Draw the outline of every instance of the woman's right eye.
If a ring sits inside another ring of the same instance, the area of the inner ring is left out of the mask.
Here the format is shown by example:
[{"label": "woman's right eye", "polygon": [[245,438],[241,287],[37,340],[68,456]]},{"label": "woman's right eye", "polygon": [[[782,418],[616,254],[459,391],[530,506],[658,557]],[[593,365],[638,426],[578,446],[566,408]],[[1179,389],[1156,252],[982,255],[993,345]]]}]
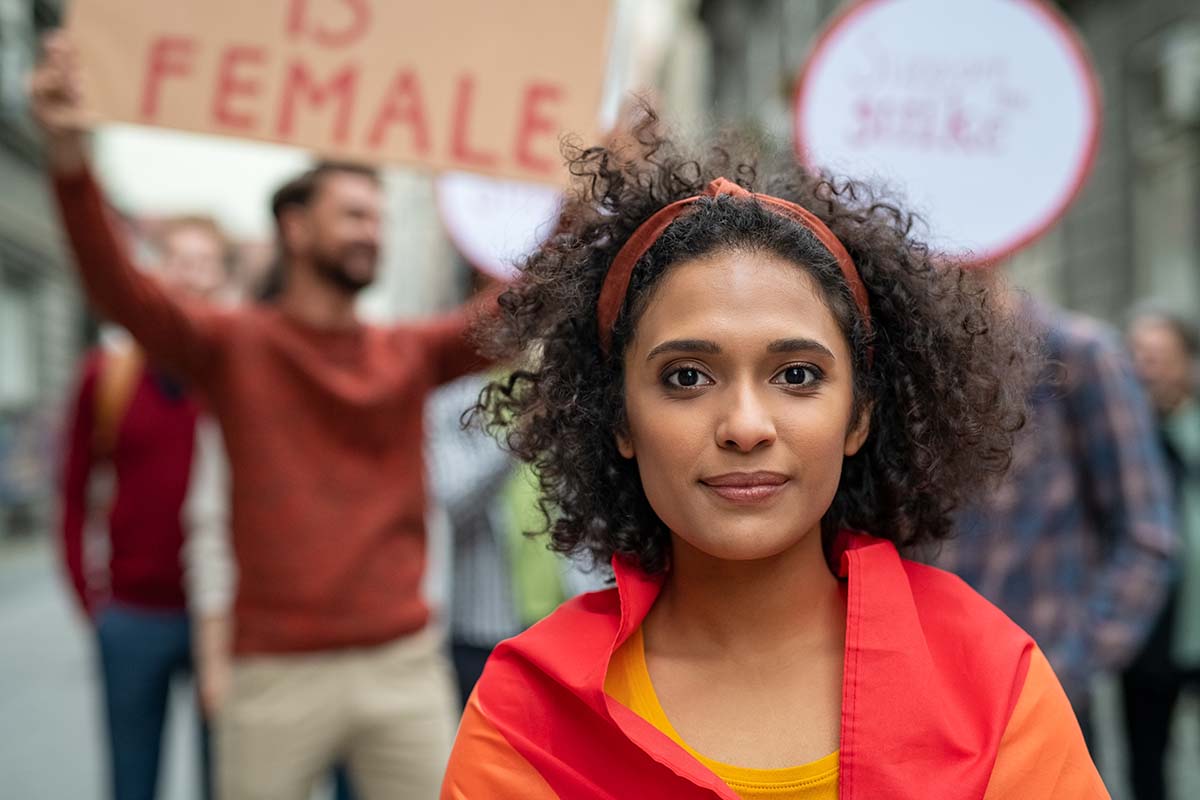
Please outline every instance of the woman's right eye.
[{"label": "woman's right eye", "polygon": [[670,371],[664,375],[664,381],[669,387],[689,389],[713,384],[714,382],[710,377],[695,367],[682,367]]}]

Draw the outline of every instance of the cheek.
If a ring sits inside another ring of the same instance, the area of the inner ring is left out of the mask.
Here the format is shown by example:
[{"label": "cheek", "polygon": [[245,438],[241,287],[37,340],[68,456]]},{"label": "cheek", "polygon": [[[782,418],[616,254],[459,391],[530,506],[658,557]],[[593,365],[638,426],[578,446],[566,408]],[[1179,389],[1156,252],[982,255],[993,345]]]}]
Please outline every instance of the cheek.
[{"label": "cheek", "polygon": [[206,285],[211,286],[222,282],[224,270],[219,261],[209,258],[203,258],[197,262],[195,270],[196,279]]},{"label": "cheek", "polygon": [[843,421],[825,418],[797,421],[790,425],[781,428],[779,443],[787,448],[790,460],[795,464],[805,491],[812,501],[823,503],[831,502],[840,481],[845,445],[845,425]]},{"label": "cheek", "polygon": [[798,401],[788,406],[786,413],[781,413],[777,421],[778,445],[787,451],[787,457],[797,470],[806,494],[806,503],[819,505],[831,503],[839,484],[851,422],[850,417],[852,401],[850,393],[839,388],[829,394]]},{"label": "cheek", "polygon": [[709,423],[696,406],[689,408],[687,404],[666,403],[645,409],[630,406],[628,416],[629,440],[641,469],[670,470],[680,464],[694,461],[709,435]]},{"label": "cheek", "polygon": [[692,474],[693,466],[676,453],[653,453],[646,459],[639,454],[637,465],[643,490],[651,508],[659,519],[670,529],[678,532],[691,530],[701,524],[694,518],[697,507],[694,480]]},{"label": "cheek", "polygon": [[844,449],[848,427],[848,398],[843,398],[840,393],[804,398],[783,398],[775,416],[777,444],[787,449],[802,464],[809,462],[826,461],[835,455],[840,456]]},{"label": "cheek", "polygon": [[694,473],[711,439],[710,424],[697,406],[690,408],[686,403],[655,404],[654,408],[638,408],[636,404],[628,406],[629,441],[632,447],[646,495],[661,517],[664,513],[656,506],[671,502],[670,498],[686,490],[697,477]]},{"label": "cheek", "polygon": [[328,240],[341,244],[346,244],[355,242],[359,237],[359,228],[355,220],[351,219],[339,219],[329,226],[329,233]]}]

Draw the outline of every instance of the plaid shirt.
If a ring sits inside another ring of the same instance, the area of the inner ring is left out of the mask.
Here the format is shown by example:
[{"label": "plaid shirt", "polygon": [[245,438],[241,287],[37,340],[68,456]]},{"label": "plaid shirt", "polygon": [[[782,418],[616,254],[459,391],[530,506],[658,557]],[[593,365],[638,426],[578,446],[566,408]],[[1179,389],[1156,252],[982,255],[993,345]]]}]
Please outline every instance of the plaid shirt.
[{"label": "plaid shirt", "polygon": [[1018,435],[1011,470],[1003,481],[959,515],[957,537],[946,544],[935,563],[959,575],[1030,633],[1049,658],[1073,703],[1086,702],[1088,681],[1098,669],[1118,669],[1130,661],[1151,627],[1164,599],[1177,546],[1167,478],[1146,399],[1114,332],[1097,322],[1025,301],[1025,311],[1044,337],[1049,366],[1031,396],[1027,427]]}]

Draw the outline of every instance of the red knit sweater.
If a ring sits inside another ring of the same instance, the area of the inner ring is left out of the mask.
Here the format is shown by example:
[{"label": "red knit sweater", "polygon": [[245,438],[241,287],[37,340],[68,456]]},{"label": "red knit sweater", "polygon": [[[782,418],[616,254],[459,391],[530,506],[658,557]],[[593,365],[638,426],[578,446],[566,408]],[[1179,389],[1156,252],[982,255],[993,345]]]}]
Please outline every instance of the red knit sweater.
[{"label": "red knit sweater", "polygon": [[[186,395],[168,389],[152,370],[143,369],[119,419],[110,459],[115,475],[114,495],[108,518],[110,549],[108,592],[114,600],[142,607],[181,610],[185,608],[180,550],[183,542],[180,512],[187,490],[192,458],[197,407]],[[85,362],[66,442],[62,487],[62,521],[63,555],[68,574],[80,605],[90,613],[105,597],[87,582],[83,562],[83,533],[88,512],[88,483],[93,467],[97,377],[105,362],[101,353],[92,353]]]},{"label": "red knit sweater", "polygon": [[363,325],[347,330],[314,329],[271,308],[222,309],[176,303],[133,267],[111,226],[101,193],[89,174],[57,177],[55,193],[87,294],[98,309],[127,328],[153,358],[194,381],[221,424],[231,465],[233,546],[239,570],[239,587],[235,607],[235,651],[240,654],[310,651],[377,644],[423,628],[429,615],[419,589],[426,555],[424,522],[423,409],[427,395],[438,385],[485,366],[465,340],[470,315],[464,310],[420,323],[384,328]]}]

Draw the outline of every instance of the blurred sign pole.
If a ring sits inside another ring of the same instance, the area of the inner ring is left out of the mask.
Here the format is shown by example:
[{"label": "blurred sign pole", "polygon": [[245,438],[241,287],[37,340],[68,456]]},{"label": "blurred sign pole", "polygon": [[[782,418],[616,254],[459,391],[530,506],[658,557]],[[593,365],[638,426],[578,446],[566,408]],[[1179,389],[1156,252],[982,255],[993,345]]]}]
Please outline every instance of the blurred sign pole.
[{"label": "blurred sign pole", "polygon": [[1095,156],[1100,126],[1100,98],[1094,73],[1079,36],[1056,8],[1040,0],[860,0],[835,17],[818,39],[798,81],[795,113],[796,147],[804,162],[854,177],[879,181],[902,192],[928,223],[928,240],[939,251],[980,264],[1001,260],[1040,236],[1060,217],[1084,183]]},{"label": "blurred sign pole", "polygon": [[68,27],[79,51],[87,100],[99,119],[272,141],[309,148],[328,156],[376,162],[398,162],[549,183],[564,183],[567,178],[559,153],[559,138],[564,132],[595,140],[606,67],[610,0],[442,0],[433,4],[377,0],[73,0]]}]

